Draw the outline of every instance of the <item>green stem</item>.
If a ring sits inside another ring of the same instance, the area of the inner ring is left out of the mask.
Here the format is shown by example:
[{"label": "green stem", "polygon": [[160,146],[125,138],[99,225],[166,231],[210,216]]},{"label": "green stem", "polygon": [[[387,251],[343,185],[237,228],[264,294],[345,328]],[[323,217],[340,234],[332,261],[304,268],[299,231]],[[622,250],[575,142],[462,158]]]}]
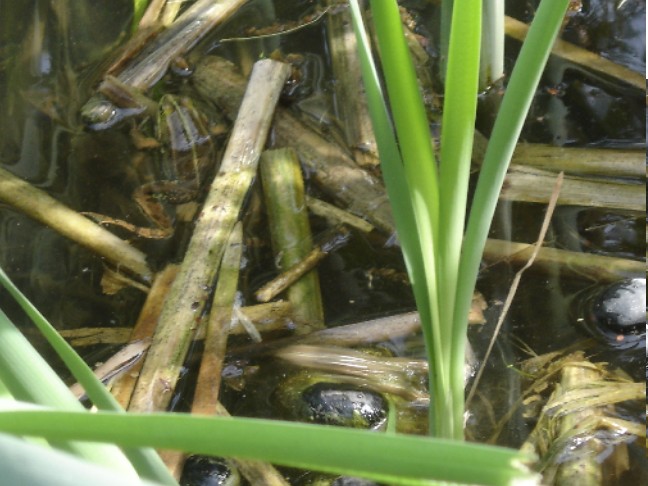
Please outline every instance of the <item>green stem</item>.
[{"label": "green stem", "polygon": [[[427,296],[420,290],[416,292],[417,302],[422,299],[429,310],[430,320],[422,320],[422,327],[430,329],[425,335],[428,355],[431,359],[430,386],[434,404],[431,408],[430,427],[434,434],[441,437],[452,436],[452,421],[446,419],[450,414],[449,349],[443,346],[443,331],[439,315],[435,247],[438,236],[439,218],[439,196],[437,171],[432,142],[422,99],[418,86],[414,67],[403,32],[398,6],[395,0],[372,0],[371,4],[374,23],[397,137],[412,205],[422,260]],[[413,288],[421,284],[413,279]]]},{"label": "green stem", "polygon": [[[481,0],[457,0],[453,11],[445,85],[444,108],[442,125],[440,180],[440,228],[437,260],[438,264],[439,310],[441,325],[445,327],[443,346],[456,359],[464,359],[465,349],[452,347],[452,334],[451,330],[461,253],[461,245],[464,229],[477,103],[481,31]],[[463,400],[452,399],[450,407],[453,416],[450,420],[453,438],[463,439]],[[463,380],[451,381],[452,395],[459,396],[464,387]]]},{"label": "green stem", "polygon": [[[466,340],[467,318],[481,258],[499,195],[509,163],[545,65],[570,0],[543,0],[540,4],[511,76],[487,149],[473,200],[463,245],[455,307],[453,333],[453,349],[464,349]],[[464,361],[458,356],[454,356],[452,367],[452,379],[463,380]],[[460,399],[463,404],[463,391]]]},{"label": "green stem", "polygon": [[198,454],[233,457],[266,461],[281,465],[363,477],[390,484],[429,485],[433,480],[457,483],[502,485],[537,480],[537,475],[532,473],[523,464],[532,458],[515,450],[492,446],[401,434],[386,434],[335,427],[269,420],[227,417],[211,417],[169,413],[163,414],[120,414],[105,412],[74,412],[42,411],[0,411],[0,431],[65,440],[85,440],[111,442],[132,447],[153,446],[157,448],[182,450]]}]

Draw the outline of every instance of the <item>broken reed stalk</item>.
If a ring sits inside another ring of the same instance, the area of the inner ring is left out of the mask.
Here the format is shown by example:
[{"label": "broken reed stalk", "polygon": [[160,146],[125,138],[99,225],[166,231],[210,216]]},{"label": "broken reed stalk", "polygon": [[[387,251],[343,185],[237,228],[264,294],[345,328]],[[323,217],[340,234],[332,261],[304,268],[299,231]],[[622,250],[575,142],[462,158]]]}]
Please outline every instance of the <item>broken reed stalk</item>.
[{"label": "broken reed stalk", "polygon": [[[243,234],[242,223],[238,222],[235,226],[223,256],[217,286],[215,290],[209,317],[205,327],[205,342],[191,412],[195,414],[212,415],[224,415],[225,409],[218,401],[221,381],[221,377],[228,333],[232,319],[232,310],[235,306],[243,244]],[[244,476],[253,484],[269,484],[286,485],[284,479],[272,465],[257,461],[249,461],[237,460],[236,465]],[[177,457],[178,463],[177,470],[182,469],[178,466],[184,462],[184,457]]]},{"label": "broken reed stalk", "polygon": [[[366,219],[381,231],[391,235],[394,231],[394,224],[391,210],[384,187],[378,179],[357,166],[344,149],[324,138],[306,126],[294,115],[286,109],[279,107],[275,114],[273,129],[274,137],[274,147],[294,147],[299,159],[305,170],[311,173],[314,181],[331,197],[353,213]],[[201,95],[221,107],[229,118],[234,117],[244,91],[245,81],[232,62],[213,56],[207,56],[198,63],[192,80],[196,88]]]},{"label": "broken reed stalk", "polygon": [[[341,122],[347,144],[353,154],[353,158],[360,167],[377,167],[379,163],[375,138],[368,110],[366,97],[361,89],[362,81],[359,59],[357,53],[357,42],[352,26],[349,9],[343,9],[335,11],[330,11],[327,15],[327,30],[332,71],[336,80],[334,84],[336,113]],[[327,5],[338,4],[337,0],[328,0]]]},{"label": "broken reed stalk", "polygon": [[164,31],[156,37],[152,43],[144,48],[116,77],[125,84],[145,91],[158,81],[166,71],[171,62],[184,54],[212,29],[226,20],[248,0],[224,0],[217,2],[210,0],[199,0],[188,9],[179,17]]},{"label": "broken reed stalk", "polygon": [[[612,282],[627,278],[636,278],[645,274],[645,262],[604,256],[589,253],[573,252],[554,248],[542,247],[539,252],[532,270],[550,273],[556,272],[557,267],[562,275],[567,277],[584,278],[597,282]],[[525,243],[520,243],[494,239],[488,239],[484,251],[484,260],[492,264],[501,261],[505,261],[515,266],[521,266],[525,264],[533,250],[533,245]]]},{"label": "broken reed stalk", "polygon": [[[645,211],[645,188],[644,184],[620,182],[571,176],[566,176],[558,203],[560,205],[570,205],[640,211]],[[543,203],[549,201],[550,190],[555,173],[528,167],[516,166],[511,168],[506,176],[504,185],[499,199],[526,202],[536,202]]]},{"label": "broken reed stalk", "polygon": [[[577,46],[561,39],[557,39],[554,44],[552,54],[566,60],[574,63],[589,71],[608,77],[612,77],[622,84],[629,84],[643,92],[646,88],[644,77],[639,73],[604,58],[599,55]],[[505,16],[505,31],[507,35],[520,41],[525,40],[529,27],[527,24],[508,16]]]},{"label": "broken reed stalk", "polygon": [[327,220],[331,226],[342,224],[356,229],[365,233],[370,233],[374,229],[373,225],[365,220],[320,199],[306,195],[306,201],[310,212]]},{"label": "broken reed stalk", "polygon": [[301,278],[316,267],[318,263],[322,260],[330,253],[347,244],[351,235],[349,231],[344,227],[340,226],[327,231],[324,235],[318,238],[312,248],[305,257],[270,281],[261,287],[255,294],[256,298],[261,302],[268,302],[286,289],[291,287],[295,282],[299,282]]},{"label": "broken reed stalk", "polygon": [[[421,331],[419,312],[408,312],[401,314],[378,318],[356,323],[337,326],[317,331],[307,335],[290,337],[252,345],[229,351],[234,355],[257,355],[270,353],[279,348],[295,344],[314,344],[344,347],[350,347],[404,338]],[[474,293],[472,309],[469,314],[469,324],[481,324],[485,322],[483,312],[483,297],[478,293]]]},{"label": "broken reed stalk", "polygon": [[[151,339],[154,334],[158,319],[165,300],[171,286],[177,274],[178,269],[178,265],[172,264],[167,266],[156,275],[146,299],[133,329],[128,340],[132,341],[144,339]],[[113,395],[124,409],[128,410],[131,398],[138,381],[138,375],[147,356],[143,360],[139,362],[126,374],[112,386],[111,391]]]},{"label": "broken reed stalk", "polygon": [[358,350],[318,345],[296,344],[279,349],[274,355],[299,367],[335,375],[335,381],[360,384],[363,388],[367,387],[382,393],[388,393],[400,396],[408,400],[429,401],[429,396],[425,386],[428,370],[428,364],[426,360],[409,358],[374,356]]},{"label": "broken reed stalk", "polygon": [[[586,486],[602,484],[602,465],[597,461],[597,457],[603,450],[605,446],[596,437],[590,437],[574,451],[573,457],[565,458],[558,468],[555,479],[555,484],[562,485],[580,484]],[[576,388],[582,387],[585,383],[602,380],[602,375],[598,369],[592,367],[584,366],[578,362],[566,364],[562,370],[561,382],[549,401],[549,403]],[[589,407],[580,411],[566,414],[556,419],[559,423],[555,438],[561,437],[572,436],[578,432],[579,424],[597,415],[602,415],[602,409]]]},{"label": "broken reed stalk", "polygon": [[192,413],[209,415],[214,414],[219,395],[222,371],[229,330],[232,319],[232,310],[236,301],[243,242],[242,222],[238,222],[235,226],[224,253],[218,276],[218,281],[213,297],[211,309],[205,327],[204,349],[202,355],[192,407]]},{"label": "broken reed stalk", "polygon": [[[277,263],[280,272],[285,272],[302,261],[312,250],[313,244],[304,192],[304,185],[299,161],[294,150],[290,149],[267,150],[261,155],[260,168],[261,179],[268,217],[272,245]],[[324,315],[317,269],[313,268],[287,288],[288,299],[292,306],[297,325],[296,332],[302,334],[324,327]]]},{"label": "broken reed stalk", "polygon": [[[536,378],[519,399],[517,406],[523,403],[522,398],[531,399],[545,393],[549,385],[553,390],[541,412],[536,425],[522,447],[522,451],[540,456],[538,468],[543,474],[544,483],[561,485],[582,484],[600,484],[604,476],[618,477],[628,468],[627,441],[634,435],[640,437],[645,436],[645,427],[614,416],[612,406],[616,403],[632,400],[642,400],[645,396],[645,386],[642,382],[635,383],[621,373],[610,372],[604,363],[594,363],[587,360],[582,349],[560,357],[560,351],[530,359],[521,367]],[[601,440],[599,433],[607,428],[612,433]],[[601,459],[604,453],[604,463]]]},{"label": "broken reed stalk", "polygon": [[243,206],[248,191],[257,173],[258,159],[266,140],[275,107],[282,88],[290,72],[288,65],[270,60],[262,60],[255,64],[244,100],[240,107],[221,166],[211,185],[208,196],[196,221],[194,232],[181,267],[165,303],[148,356],[140,375],[138,388],[132,399],[131,409],[139,411],[160,411],[166,409],[190,344],[195,328],[199,322],[214,281],[226,244]]},{"label": "broken reed stalk", "polygon": [[558,172],[562,170],[567,174],[598,176],[617,178],[644,178],[646,174],[645,157],[645,150],[577,147],[561,147],[545,144],[520,143],[517,146],[511,162],[511,166],[525,166]]},{"label": "broken reed stalk", "polygon": [[[249,320],[253,322],[259,333],[282,330],[287,330],[291,328],[292,305],[288,302],[284,301],[276,301],[267,303],[248,306],[240,308],[239,312],[245,315]],[[230,330],[230,334],[248,334],[245,328],[240,322],[236,321]]]},{"label": "broken reed stalk", "polygon": [[[645,150],[633,148],[624,149],[610,148],[568,147],[523,142],[517,145],[511,161],[511,168],[531,167],[557,173],[563,170],[567,175],[608,177],[618,179],[642,179],[646,177]],[[475,165],[482,165],[488,141],[487,137],[475,130],[472,160]]]},{"label": "broken reed stalk", "polygon": [[0,200],[51,228],[55,231],[104,258],[119,269],[127,270],[144,281],[151,281],[153,274],[146,261],[146,255],[97,224],[56,200],[44,192],[10,173],[4,169],[0,168]]}]

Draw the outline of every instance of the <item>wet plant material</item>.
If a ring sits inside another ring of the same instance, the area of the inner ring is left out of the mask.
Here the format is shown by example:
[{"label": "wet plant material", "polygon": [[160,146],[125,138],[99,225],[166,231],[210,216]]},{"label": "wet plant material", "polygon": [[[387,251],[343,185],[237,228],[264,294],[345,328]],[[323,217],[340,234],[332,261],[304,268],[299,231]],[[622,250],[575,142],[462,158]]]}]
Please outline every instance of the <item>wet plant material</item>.
[{"label": "wet plant material", "polygon": [[620,403],[643,400],[645,391],[644,384],[634,382],[622,372],[608,369],[607,363],[595,363],[586,358],[582,351],[567,353],[555,353],[531,358],[521,364],[520,370],[530,382],[523,394],[522,406],[526,417],[533,418],[535,426],[522,448],[535,451],[541,457],[538,467],[547,482],[554,482],[558,476],[562,482],[581,473],[583,484],[600,484],[604,477],[604,471],[615,469],[615,476],[622,475],[629,467],[626,444],[645,439],[645,429],[640,424],[626,419],[616,408]]},{"label": "wet plant material", "polygon": [[[78,133],[79,111],[97,78],[89,67],[73,62],[65,72],[83,71],[79,92],[68,92],[75,78],[56,78],[44,71],[22,77],[33,85],[16,96],[7,86],[5,103],[1,103],[3,134],[0,147],[2,165],[82,211],[97,211],[141,225],[147,224],[130,195],[141,184],[169,177],[159,162],[171,153],[166,145],[137,149],[135,144],[150,142],[155,118],[116,126],[103,133]],[[0,260],[59,327],[98,325],[123,329],[131,326],[142,301],[142,291],[123,287],[111,298],[100,293],[99,277],[106,272],[100,260],[2,205]],[[339,12],[320,9],[313,19],[313,2],[274,2],[289,31],[282,33],[276,18],[266,17],[257,26],[270,25],[268,38],[244,39],[249,22],[226,24],[188,58],[188,70],[167,75],[149,94],[157,103],[170,94],[195,97],[196,78],[189,75],[207,51],[239,61],[242,66],[279,48],[287,52],[300,49],[301,80],[282,104],[293,114],[306,111],[325,139],[341,140],[330,99],[336,83],[327,66],[326,46],[319,45],[326,32],[327,15]],[[632,440],[620,427],[635,433],[637,414],[632,406],[626,416],[609,408],[637,387],[601,366],[573,356],[569,362],[523,371],[539,378],[524,394],[526,411],[536,413],[527,423],[540,421],[555,432],[550,439],[539,433],[535,449],[546,459],[542,466],[567,460],[568,452],[584,443],[602,440],[605,454],[614,446]],[[543,79],[523,136],[527,142],[614,147],[643,144],[643,96],[629,88],[552,58],[554,73]],[[373,229],[353,230],[347,247],[332,252],[319,266],[327,325],[333,326],[414,308],[399,251],[387,240],[392,229],[377,217]],[[425,433],[427,422],[423,408],[407,409],[426,395],[425,369],[380,370],[380,360],[358,351],[337,350],[337,358],[350,362],[360,357],[371,365],[362,377],[337,371],[304,388],[310,403],[332,395],[334,405],[316,405],[317,410],[334,410],[355,393],[378,410],[372,417],[378,425],[397,410],[399,432]],[[611,369],[621,366],[636,375],[636,353],[622,351],[617,338],[622,334],[636,346],[641,346],[641,332],[620,333],[617,327],[603,336],[547,308],[590,285],[590,280],[539,275],[531,278],[504,333],[504,338],[521,332],[538,337],[537,348],[543,352],[592,334],[600,341],[589,355],[594,361],[602,353],[615,355]],[[643,213],[569,208],[567,235],[555,226],[556,247],[636,260],[645,258]],[[269,403],[274,391],[260,381],[266,376],[280,385],[295,369],[274,359],[253,357],[239,363],[235,353],[225,361],[224,399],[234,412],[262,417],[292,413],[293,409],[273,410]],[[641,16],[640,2],[606,3],[604,20],[597,12],[603,2],[591,1],[569,18],[564,31],[570,40],[610,55],[623,64],[622,52],[635,59],[630,43],[632,28],[622,29],[622,21]],[[254,290],[277,273],[267,240],[266,217],[260,212],[245,215],[246,240],[240,290],[243,304],[252,303]],[[491,365],[496,382],[489,382],[478,395],[492,410],[476,407],[470,420],[488,421],[492,411],[493,423],[510,408],[504,397],[516,397],[517,389],[508,374],[522,375],[503,368],[519,356],[502,338],[500,361]],[[499,257],[499,265],[483,271],[479,284],[488,300],[488,322],[496,320],[500,286],[506,286],[507,257]],[[149,255],[148,263],[181,259],[187,238],[179,236],[168,242],[148,242],[116,229]],[[539,204],[513,203],[509,216],[517,222],[512,235],[516,241],[532,241],[542,208]],[[602,377],[590,381],[589,389],[576,388],[547,402],[565,367],[594,368]],[[307,192],[330,203],[349,205],[348,200],[323,186],[323,173],[307,160],[302,160]],[[429,13],[437,14],[432,2],[403,2],[409,7],[419,7],[409,26],[426,37],[418,39],[428,52],[438,56],[436,41],[428,32]],[[582,412],[565,407],[565,400],[606,412],[583,421],[583,431],[556,432],[563,417]],[[400,357],[422,358],[420,339],[412,349],[400,338],[386,338],[386,345]],[[264,341],[293,332],[296,322],[286,317],[279,331],[267,332],[260,328]],[[317,232],[337,224],[334,216],[309,216]],[[12,58],[0,58],[0,85],[14,75]],[[470,327],[470,340],[479,344],[492,325]],[[262,2],[251,2],[241,21],[263,12]],[[138,141],[130,133],[130,124],[144,128],[147,137]],[[646,464],[634,456],[635,442],[630,445],[631,470]],[[247,345],[250,340],[242,335],[230,336],[233,347]],[[295,131],[276,131],[271,136],[297,140]],[[220,119],[209,102],[200,108],[216,121]],[[19,46],[13,41],[0,51],[14,56]],[[601,40],[611,29],[620,34],[614,42]],[[385,200],[366,196],[367,206],[379,206]],[[66,56],[56,49],[53,65],[60,66]],[[248,208],[253,208],[259,189],[254,187]],[[551,262],[547,266],[564,270],[571,265]],[[366,405],[351,405],[351,417]],[[497,237],[512,237],[497,226]],[[511,10],[526,2],[508,2]],[[221,32],[230,42],[220,43]],[[497,97],[495,88],[485,96]],[[308,159],[309,154],[302,151],[299,158]],[[495,273],[499,282],[490,287]],[[182,224],[191,231],[191,221]],[[513,439],[505,444],[520,445]]]}]

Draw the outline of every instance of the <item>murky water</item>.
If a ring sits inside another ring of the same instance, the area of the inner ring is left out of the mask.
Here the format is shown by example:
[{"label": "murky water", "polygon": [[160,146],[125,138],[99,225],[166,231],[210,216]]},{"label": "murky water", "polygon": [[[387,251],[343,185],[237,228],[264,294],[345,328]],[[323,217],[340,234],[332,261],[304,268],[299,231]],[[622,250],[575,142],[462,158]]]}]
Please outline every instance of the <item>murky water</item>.
[{"label": "murky water", "polygon": [[[56,10],[47,1],[0,3],[0,165],[78,211],[95,211],[141,224],[147,224],[130,196],[138,185],[160,175],[161,168],[137,155],[125,124],[100,133],[90,133],[81,126],[79,109],[91,95],[105,60],[129,29],[129,1],[76,3],[67,11],[65,2]],[[620,338],[606,341],[577,323],[584,296],[603,295],[610,284],[568,275],[557,262],[553,268],[527,272],[506,320],[471,411],[468,434],[476,440],[488,440],[496,430],[496,423],[515,403],[526,384],[517,366],[526,356],[524,346],[540,355],[594,338],[586,353],[596,362],[605,361],[641,382],[645,360],[640,346],[627,345],[644,327],[612,331]],[[0,203],[0,264],[54,325],[61,329],[133,326],[145,295],[129,287],[112,296],[103,294],[99,285],[105,268],[98,258],[6,205]],[[523,141],[570,147],[633,148],[645,146],[645,108],[643,91],[552,57],[522,136]],[[248,26],[260,28],[302,20],[318,3],[304,0],[267,2],[254,0],[197,47],[188,58],[190,62],[208,53],[225,56],[248,68],[253,60],[277,50],[301,55],[301,80],[285,102],[320,121],[333,119],[333,81],[328,56],[325,19],[290,33],[251,41],[221,40],[246,36]],[[387,245],[389,235],[353,233],[351,243],[323,260],[319,269],[327,325],[334,326],[412,310],[413,300],[397,248]],[[640,261],[645,260],[645,209],[617,210],[560,206],[555,214],[548,244],[564,249]],[[565,26],[564,38],[638,72],[645,70],[645,1],[586,1]],[[282,379],[296,374],[298,369],[267,358],[258,358],[232,359],[227,370],[233,376],[248,373],[243,380],[225,380],[222,399],[232,413],[257,416],[291,416],[277,402]],[[246,304],[258,286],[276,272],[263,211],[247,216],[245,267],[240,289]],[[508,262],[488,262],[477,285],[488,303],[487,324],[470,326],[470,339],[480,361],[516,270]],[[544,204],[502,201],[490,237],[525,242],[535,241],[544,211]],[[135,237],[134,243],[147,253],[155,267],[180,258],[188,235],[181,232],[169,242],[149,242]],[[646,481],[648,470],[644,452],[634,443],[629,445],[630,468],[608,484],[640,484]],[[519,447],[535,424],[519,410],[499,433],[498,443]],[[407,1],[423,35],[428,35],[437,16],[433,2]],[[152,95],[157,98],[164,92],[191,92],[191,78],[170,74],[155,87]],[[387,342],[384,347],[398,355],[423,357],[418,338]],[[496,89],[484,94],[479,127],[488,133],[491,115],[486,111],[499,95]],[[528,21],[535,2],[510,2],[509,14]],[[643,422],[643,405],[620,406],[615,415]],[[0,304],[19,325],[26,322],[2,293]],[[90,361],[97,361],[106,347],[96,346],[79,350]],[[314,216],[310,220],[316,235],[326,229],[326,221]],[[306,179],[310,193],[322,195],[315,181]],[[506,53],[514,55],[520,44],[509,39]],[[427,46],[432,59],[437,58],[434,35]],[[187,408],[185,397],[177,400],[178,410]],[[248,344],[245,338],[235,338],[232,346]],[[380,403],[380,396],[366,400]]]}]

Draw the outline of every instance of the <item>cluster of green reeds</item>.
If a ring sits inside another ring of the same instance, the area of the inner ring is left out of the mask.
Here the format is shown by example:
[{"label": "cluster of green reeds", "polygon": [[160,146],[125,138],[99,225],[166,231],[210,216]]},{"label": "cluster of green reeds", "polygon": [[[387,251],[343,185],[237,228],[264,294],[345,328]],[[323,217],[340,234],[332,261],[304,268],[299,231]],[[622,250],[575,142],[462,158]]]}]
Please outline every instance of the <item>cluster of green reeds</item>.
[{"label": "cluster of green reeds", "polygon": [[526,458],[516,451],[453,440],[463,438],[463,371],[467,315],[483,246],[506,168],[568,0],[543,0],[510,80],[487,151],[467,225],[464,232],[469,167],[475,115],[480,46],[481,0],[455,0],[449,42],[440,164],[435,159],[432,142],[401,27],[396,0],[371,0],[388,95],[383,94],[356,1],[351,0],[365,71],[366,92],[370,100],[385,180],[395,213],[399,235],[422,318],[431,367],[432,429],[440,438],[406,436],[389,432],[382,434],[331,427],[242,418],[201,417],[178,414],[125,414],[78,356],[0,271],[0,281],[25,310],[87,391],[99,412],[88,413],[5,315],[0,311],[0,470],[7,484],[50,483],[47,478],[58,478],[58,484],[139,484],[138,477],[156,484],[175,484],[157,455],[149,447],[179,449],[188,452],[268,461],[276,464],[364,477],[391,484],[431,484],[439,481],[499,485],[538,480],[522,463]]},{"label": "cluster of green reeds", "polygon": [[396,0],[370,0],[386,89],[383,93],[363,25],[357,0],[351,0],[357,36],[360,44],[364,78],[385,181],[395,217],[397,229],[421,318],[430,367],[430,428],[432,435],[463,440],[465,350],[468,315],[481,257],[503,180],[533,96],[567,7],[568,0],[542,0],[512,73],[489,142],[466,224],[469,179],[480,68],[482,0],[464,0],[444,1],[442,18],[451,19],[447,45],[444,100],[439,159],[437,160],[414,68],[404,36],[398,6]]}]

